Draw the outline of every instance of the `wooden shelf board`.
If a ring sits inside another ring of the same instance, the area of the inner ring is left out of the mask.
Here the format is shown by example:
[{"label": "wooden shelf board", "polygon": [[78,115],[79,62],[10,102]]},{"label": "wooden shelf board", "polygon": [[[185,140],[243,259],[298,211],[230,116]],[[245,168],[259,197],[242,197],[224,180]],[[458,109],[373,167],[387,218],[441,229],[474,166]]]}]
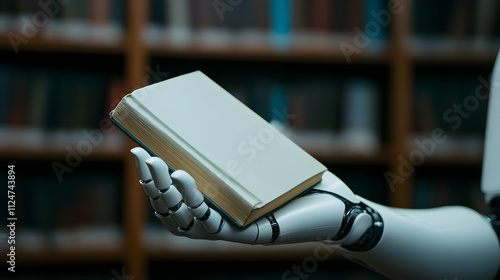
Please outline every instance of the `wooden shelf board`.
[{"label": "wooden shelf board", "polygon": [[26,128],[7,128],[3,127],[0,132],[0,159],[40,160],[49,159],[65,159],[70,154],[76,154],[86,159],[110,161],[123,160],[126,143],[126,137],[119,131],[106,134],[105,132],[95,129],[89,129],[61,131],[50,132],[38,129]]},{"label": "wooden shelf board", "polygon": [[354,144],[353,137],[340,131],[316,130],[294,130],[293,128],[284,131],[285,135],[292,141],[307,152],[317,159],[326,163],[355,164],[388,164],[387,148],[385,143],[362,143]]},{"label": "wooden shelf board", "polygon": [[[63,52],[86,53],[109,54],[124,54],[124,39],[109,42],[92,39],[74,41],[76,40],[67,40],[56,38],[48,38],[42,35],[39,35],[29,39],[26,43],[21,43],[18,47],[20,52],[21,51],[29,50],[27,51],[48,52]],[[7,35],[8,34],[0,34],[0,49],[5,50],[11,50],[14,55],[15,51],[11,42]]]},{"label": "wooden shelf board", "polygon": [[[255,44],[248,46],[243,46],[240,44],[231,44],[216,46],[209,46],[193,43],[189,43],[182,46],[177,46],[163,43],[148,46],[151,56],[168,57],[198,58],[211,59],[238,60],[249,60],[283,62],[299,62],[332,63],[348,64],[346,57],[338,45],[327,45],[318,47],[302,46],[292,46],[288,49],[282,51],[274,49],[267,43]],[[386,50],[380,51],[361,50],[358,54],[354,54],[350,57],[353,63],[379,63],[384,64],[388,62],[388,55]]]},{"label": "wooden shelf board", "polygon": [[407,51],[409,56],[417,63],[430,64],[486,64],[492,66],[498,53],[498,49],[500,46],[500,42],[491,41],[480,43],[471,39],[456,39],[456,40],[448,38],[442,39],[430,39],[414,37],[410,41],[406,51]]},{"label": "wooden shelf board", "polygon": [[[82,227],[77,229],[65,230],[59,229],[48,232],[34,229],[24,229],[18,232],[16,236],[16,259],[21,262],[46,263],[98,262],[103,261],[120,261],[123,255],[123,245],[124,241],[123,234],[120,229],[114,226],[106,227]],[[8,244],[2,244],[6,246],[0,248],[3,252],[8,250]]]},{"label": "wooden shelf board", "polygon": [[[70,153],[63,148],[55,148],[47,146],[38,148],[28,147],[0,147],[0,159],[5,160],[64,160],[68,155]],[[92,149],[92,152],[87,155],[82,155],[80,156],[86,160],[105,161],[119,161],[123,159],[125,153],[119,149],[109,149],[100,147]]]},{"label": "wooden shelf board", "polygon": [[430,156],[426,158],[424,163],[421,165],[425,166],[429,165],[454,166],[479,167],[481,167],[483,162],[483,157],[480,155],[473,156],[469,156],[451,155],[445,156],[433,155],[435,156]]},{"label": "wooden shelf board", "polygon": [[425,166],[429,165],[436,166],[440,165],[443,166],[459,166],[480,167],[483,161],[484,141],[481,137],[463,137],[449,136],[446,141],[435,146],[432,152],[426,152],[415,144],[417,140],[424,141],[432,138],[428,135],[412,135],[412,140],[408,141],[408,146],[410,150],[406,152],[406,158],[408,161],[414,152],[416,157],[418,157],[417,153],[420,155],[424,155],[425,157],[421,165]]},{"label": "wooden shelf board", "polygon": [[[23,263],[48,264],[53,263],[58,263],[62,264],[87,262],[91,263],[106,262],[120,262],[123,258],[123,253],[121,249],[114,247],[107,248],[102,246],[96,247],[91,246],[84,248],[80,247],[60,249],[27,250],[21,250],[23,249],[16,250],[16,262]],[[8,256],[4,255],[2,257],[2,261],[6,261]]]}]

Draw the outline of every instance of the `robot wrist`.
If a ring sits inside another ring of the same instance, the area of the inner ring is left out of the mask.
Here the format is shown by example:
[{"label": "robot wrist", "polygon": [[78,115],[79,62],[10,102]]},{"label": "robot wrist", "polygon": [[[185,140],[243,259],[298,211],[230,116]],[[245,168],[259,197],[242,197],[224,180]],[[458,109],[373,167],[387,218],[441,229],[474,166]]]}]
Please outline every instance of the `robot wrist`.
[{"label": "robot wrist", "polygon": [[372,249],[380,240],[383,232],[384,226],[382,218],[378,212],[363,202],[352,202],[337,194],[319,190],[314,190],[311,192],[327,194],[335,197],[344,203],[345,207],[345,211],[340,228],[336,235],[329,240],[335,243],[342,244],[341,246],[346,249],[353,251],[366,251]]}]

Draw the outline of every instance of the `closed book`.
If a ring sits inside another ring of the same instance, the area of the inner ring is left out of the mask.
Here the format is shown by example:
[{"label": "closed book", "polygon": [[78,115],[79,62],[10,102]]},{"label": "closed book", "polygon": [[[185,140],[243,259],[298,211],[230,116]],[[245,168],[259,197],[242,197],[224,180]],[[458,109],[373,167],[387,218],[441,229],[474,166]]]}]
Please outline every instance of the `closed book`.
[{"label": "closed book", "polygon": [[200,71],[196,71],[160,82],[137,90],[125,96],[111,113],[112,121],[147,150],[163,159],[173,169],[181,169],[190,173],[196,181],[198,187],[205,195],[210,204],[218,209],[238,225],[244,227],[296,197],[320,181],[322,174],[326,169],[323,165],[292,142],[273,127]]}]

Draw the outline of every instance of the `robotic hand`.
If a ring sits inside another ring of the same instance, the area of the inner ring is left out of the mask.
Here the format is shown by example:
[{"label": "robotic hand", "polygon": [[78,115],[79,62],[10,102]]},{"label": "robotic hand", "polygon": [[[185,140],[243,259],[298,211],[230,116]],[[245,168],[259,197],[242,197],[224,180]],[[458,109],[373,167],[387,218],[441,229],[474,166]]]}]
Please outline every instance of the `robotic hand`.
[{"label": "robotic hand", "polygon": [[140,183],[148,196],[157,216],[161,221],[164,227],[175,235],[193,238],[226,240],[240,243],[269,245],[313,241],[324,241],[338,247],[340,252],[348,258],[390,278],[399,279],[493,279],[498,272],[500,261],[500,248],[497,236],[488,219],[472,210],[465,207],[453,206],[422,210],[399,209],[383,206],[369,201],[356,195],[338,178],[330,172],[325,172],[321,181],[306,193],[296,198],[274,212],[244,228],[240,228],[227,221],[216,211],[207,205],[193,178],[186,171],[178,170],[170,175],[167,164],[159,158],[150,156],[143,148],[135,148],[131,150],[140,176]]}]

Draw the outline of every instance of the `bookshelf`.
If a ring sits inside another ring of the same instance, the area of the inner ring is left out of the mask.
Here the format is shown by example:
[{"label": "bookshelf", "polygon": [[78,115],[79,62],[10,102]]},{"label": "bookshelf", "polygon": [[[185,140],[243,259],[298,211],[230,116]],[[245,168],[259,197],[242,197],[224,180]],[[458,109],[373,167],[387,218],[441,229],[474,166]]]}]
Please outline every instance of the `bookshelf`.
[{"label": "bookshelf", "polygon": [[[269,3],[261,0],[239,6],[224,14],[226,20],[220,21],[212,5],[195,0],[185,2],[204,6],[212,17],[187,28],[193,33],[188,36],[169,31],[172,37],[162,37],[167,26],[187,24],[183,20],[161,15],[169,1],[122,1],[110,0],[101,2],[124,11],[120,19],[122,29],[111,41],[88,37],[74,38],[47,35],[42,29],[26,43],[20,44],[16,55],[8,32],[20,32],[14,24],[0,30],[0,64],[22,69],[48,66],[49,72],[62,69],[71,71],[100,72],[110,81],[119,76],[123,89],[113,95],[106,90],[105,96],[118,96],[157,80],[200,69],[243,100],[257,106],[256,110],[263,110],[255,99],[267,97],[258,92],[273,90],[267,84],[285,85],[287,93],[295,99],[288,99],[290,113],[301,117],[301,102],[305,100],[299,91],[314,84],[313,75],[321,76],[320,83],[333,82],[324,87],[329,91],[339,91],[352,80],[362,79],[374,82],[378,88],[379,114],[376,144],[368,151],[361,151],[335,134],[300,129],[291,137],[348,183],[356,193],[375,201],[398,207],[433,206],[415,200],[426,195],[433,196],[425,182],[436,180],[441,193],[451,192],[437,173],[453,175],[449,168],[472,172],[462,179],[477,188],[483,152],[473,141],[456,141],[458,149],[470,148],[468,153],[447,152],[431,154],[408,175],[390,187],[384,177],[385,172],[399,174],[403,158],[408,159],[415,150],[414,140],[418,137],[428,137],[428,131],[419,127],[442,127],[420,117],[432,113],[415,114],[420,102],[417,96],[424,75],[438,80],[443,74],[452,78],[467,71],[466,80],[473,84],[478,72],[485,78],[493,65],[499,45],[494,33],[499,27],[485,27],[450,31],[445,29],[429,37],[418,13],[426,8],[412,2],[402,2],[403,10],[392,15],[390,24],[377,36],[370,37],[371,43],[351,55],[349,63],[340,43],[356,45],[356,27],[364,27],[367,20],[359,10],[362,0],[346,4],[342,1],[292,1],[294,8],[291,36],[278,46],[269,34],[270,19],[259,14],[255,22],[244,12]],[[247,246],[222,242],[189,241],[170,236],[158,229],[159,223],[152,219],[149,203],[139,185],[134,163],[128,151],[136,145],[119,133],[103,133],[103,140],[82,157],[83,176],[97,176],[102,173],[115,174],[113,184],[121,186],[114,207],[119,214],[118,229],[104,228],[108,246],[102,246],[103,239],[84,241],[85,246],[57,245],[19,248],[19,263],[32,265],[45,264],[53,267],[72,266],[90,263],[105,267],[104,276],[111,279],[113,269],[119,272],[123,268],[137,279],[148,279],[158,269],[156,263],[182,261],[281,261],[293,265],[312,255],[316,243],[273,247]],[[76,147],[86,138],[78,138],[79,131],[99,127],[95,124],[59,131],[31,130],[29,125],[9,126],[0,132],[0,162],[35,168],[43,165],[42,171],[30,178],[31,182],[54,172],[46,167],[53,161],[65,162],[68,156],[67,146]],[[313,9],[320,9],[321,5],[339,5],[354,20],[330,27],[321,12],[313,23],[306,19]],[[0,3],[0,22],[18,14],[16,8]],[[461,1],[444,1],[451,13],[458,13],[463,9]],[[308,126],[312,120],[290,118],[290,126],[295,127]],[[329,130],[340,133],[343,126],[342,117],[337,116]],[[235,19],[244,17],[255,28],[247,32]],[[463,101],[466,95],[458,98],[441,101],[447,104]],[[63,12],[50,20],[63,22],[67,15]],[[77,240],[78,232],[72,231],[65,240]],[[337,253],[329,258],[336,263],[344,261]],[[385,10],[384,1],[377,4],[372,10]],[[470,205],[483,210],[482,204],[474,200]],[[478,33],[488,37],[478,45]],[[40,7],[31,7],[31,14],[40,11]],[[336,108],[336,115],[342,115],[341,108]],[[198,12],[190,10],[186,13],[193,16]],[[35,233],[35,239],[46,238]],[[476,124],[484,119],[477,116]],[[57,231],[61,236],[68,232]],[[221,39],[214,42],[212,37]],[[253,85],[266,85],[260,88]]]}]

